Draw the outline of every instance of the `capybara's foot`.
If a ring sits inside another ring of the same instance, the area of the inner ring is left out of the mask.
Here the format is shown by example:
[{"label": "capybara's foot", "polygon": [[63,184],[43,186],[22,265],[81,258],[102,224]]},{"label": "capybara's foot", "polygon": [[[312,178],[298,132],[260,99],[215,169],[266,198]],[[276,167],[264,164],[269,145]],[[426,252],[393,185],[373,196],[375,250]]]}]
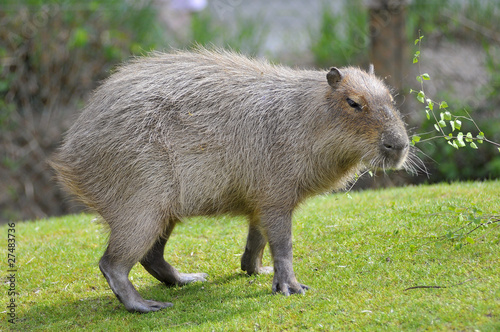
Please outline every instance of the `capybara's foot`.
[{"label": "capybara's foot", "polygon": [[109,247],[99,262],[99,267],[108,282],[110,287],[116,296],[129,312],[136,312],[145,313],[153,311],[157,311],[164,308],[173,306],[173,304],[168,302],[163,302],[143,299],[134,287],[128,278],[129,273],[132,265],[115,261],[112,256],[109,255]]},{"label": "capybara's foot", "polygon": [[296,280],[288,282],[284,281],[277,280],[277,278],[274,278],[273,283],[272,289],[273,293],[282,293],[283,295],[288,296],[292,294],[304,294],[306,289],[307,291],[309,288],[308,286],[297,282]]},{"label": "capybara's foot", "polygon": [[185,285],[193,282],[197,282],[198,281],[203,282],[207,281],[206,279],[209,275],[205,273],[180,273],[180,277],[178,283],[178,285]]},{"label": "capybara's foot", "polygon": [[[247,272],[248,275],[261,274],[271,274],[274,270],[275,269],[271,266],[256,266],[248,264],[244,261],[242,263],[242,270],[246,272]],[[250,266],[253,266],[253,268],[250,268]]]},{"label": "capybara's foot", "polygon": [[141,300],[133,302],[134,303],[129,303],[125,305],[126,309],[130,312],[136,312],[145,313],[157,311],[165,308],[173,306],[173,304],[168,302],[162,302],[151,300],[147,300],[141,299]]}]

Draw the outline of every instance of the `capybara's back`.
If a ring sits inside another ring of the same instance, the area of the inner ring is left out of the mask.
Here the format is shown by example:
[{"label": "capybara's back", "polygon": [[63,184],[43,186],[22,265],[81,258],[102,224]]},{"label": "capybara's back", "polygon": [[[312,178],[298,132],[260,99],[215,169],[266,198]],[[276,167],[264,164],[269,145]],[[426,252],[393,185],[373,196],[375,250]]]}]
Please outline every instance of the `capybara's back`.
[{"label": "capybara's back", "polygon": [[166,284],[180,284],[205,279],[205,274],[180,274],[163,259],[163,248],[176,222],[183,217],[227,213],[248,215],[250,228],[246,249],[242,259],[242,268],[249,273],[267,272],[260,260],[265,244],[269,241],[275,265],[274,292],[301,293],[307,287],[296,282],[291,263],[291,213],[299,202],[311,195],[345,186],[355,173],[366,167],[396,168],[403,165],[408,149],[408,140],[403,124],[386,87],[375,75],[353,67],[320,71],[296,70],[246,58],[232,52],[200,50],[193,52],[159,53],[135,60],[119,68],[97,91],[74,125],[70,128],[58,153],[52,162],[60,180],[76,197],[98,212],[111,228],[109,246],[99,265],[114,292],[130,311],[145,311],[157,310],[171,304],[142,299],[125,276],[136,262],[140,261],[149,272]]}]

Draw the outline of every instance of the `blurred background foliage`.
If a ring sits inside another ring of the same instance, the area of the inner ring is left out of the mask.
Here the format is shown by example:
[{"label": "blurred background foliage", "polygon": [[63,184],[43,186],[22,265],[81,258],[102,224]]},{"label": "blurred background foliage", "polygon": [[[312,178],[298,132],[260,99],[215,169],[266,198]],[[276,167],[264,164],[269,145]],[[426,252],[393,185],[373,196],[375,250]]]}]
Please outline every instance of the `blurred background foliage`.
[{"label": "blurred background foliage", "polygon": [[[228,47],[246,54],[261,56],[300,67],[321,67],[349,65],[365,65],[370,62],[370,33],[368,9],[363,0],[343,1],[322,1],[319,18],[306,30],[309,36],[308,47],[301,55],[281,57],[268,51],[266,45],[270,33],[269,24],[259,16],[240,15],[237,7],[242,1],[232,1],[234,18],[228,24],[210,8],[191,14],[181,29],[172,28],[161,14],[157,1],[102,0],[98,1],[64,0],[4,0],[0,5],[0,159],[0,220],[30,219],[73,212],[80,208],[70,201],[53,182],[53,174],[46,164],[47,159],[58,145],[64,132],[71,124],[98,83],[109,75],[117,64],[136,55],[142,55],[151,50],[167,50],[171,47],[189,48],[194,44]],[[423,55],[445,42],[458,45],[469,43],[485,54],[484,70],[488,84],[478,89],[471,104],[466,103],[460,98],[463,93],[451,87],[453,78],[444,78],[436,90],[436,99],[446,100],[450,106],[457,105],[457,112],[466,109],[490,139],[500,142],[500,122],[498,110],[500,106],[500,25],[497,1],[466,0],[462,1],[440,0],[409,1],[406,13],[406,32],[410,48],[419,28],[425,36],[428,48],[422,51]],[[495,148],[482,145],[479,150],[455,150],[444,142],[435,141],[421,146],[430,176],[404,177],[404,183],[432,182],[458,180],[480,180],[500,177],[500,157]],[[409,130],[415,133],[433,131],[432,124],[424,121],[425,117],[413,116],[412,112],[421,113],[421,106],[407,100],[399,106],[408,115]],[[452,55],[445,51],[426,61],[432,63]],[[412,71],[407,83],[408,89],[418,87]],[[209,1],[209,7],[224,3],[225,0]],[[457,67],[456,71],[467,70],[467,59],[463,59],[465,67]],[[408,67],[412,66],[409,56]]]},{"label": "blurred background foliage", "polygon": [[343,5],[346,10],[341,13],[336,13],[331,10],[331,4],[325,0],[322,5],[321,18],[318,32],[310,32],[316,37],[312,39],[311,48],[315,64],[320,67],[327,67],[332,66],[332,59],[335,59],[335,66],[344,66],[350,64],[358,64],[368,62],[369,37],[368,28],[369,30],[368,11],[359,9],[363,7],[364,0],[357,0],[347,1],[343,0]]},{"label": "blurred background foliage", "polygon": [[0,78],[0,115],[1,147],[0,174],[1,180],[0,203],[1,219],[35,218],[47,215],[66,213],[71,205],[52,180],[53,175],[47,167],[46,160],[60,141],[63,131],[67,129],[91,90],[95,88],[97,83],[108,75],[113,66],[132,55],[155,48],[163,41],[162,30],[157,23],[155,11],[149,6],[138,6],[119,0],[95,1],[61,1],[22,0],[5,2],[0,5],[0,54],[2,66]]}]

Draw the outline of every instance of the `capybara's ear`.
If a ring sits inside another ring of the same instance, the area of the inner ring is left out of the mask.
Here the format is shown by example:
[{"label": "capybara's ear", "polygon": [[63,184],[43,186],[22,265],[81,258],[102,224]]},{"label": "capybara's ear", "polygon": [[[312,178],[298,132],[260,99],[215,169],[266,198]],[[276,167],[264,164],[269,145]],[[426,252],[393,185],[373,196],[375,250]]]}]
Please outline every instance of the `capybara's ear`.
[{"label": "capybara's ear", "polygon": [[339,82],[342,80],[343,76],[339,69],[335,67],[331,67],[329,72],[327,74],[327,79],[328,83],[331,87],[336,88]]},{"label": "capybara's ear", "polygon": [[375,65],[371,64],[370,63],[368,72],[370,75],[374,75],[374,66]]}]

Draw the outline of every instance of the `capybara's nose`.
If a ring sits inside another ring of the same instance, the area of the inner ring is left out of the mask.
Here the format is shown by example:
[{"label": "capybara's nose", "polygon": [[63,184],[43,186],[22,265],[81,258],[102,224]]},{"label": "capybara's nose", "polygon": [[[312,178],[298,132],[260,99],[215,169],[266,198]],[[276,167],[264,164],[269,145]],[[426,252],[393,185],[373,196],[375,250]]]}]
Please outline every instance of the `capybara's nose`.
[{"label": "capybara's nose", "polygon": [[389,130],[382,134],[381,142],[381,146],[382,150],[389,152],[394,151],[400,151],[405,150],[409,148],[409,142],[407,134],[403,131],[397,130]]},{"label": "capybara's nose", "polygon": [[380,149],[386,158],[388,165],[386,166],[392,166],[398,168],[402,165],[408,153],[409,147],[409,141],[406,132],[397,130],[393,130],[391,131],[387,131],[383,133],[381,138]]}]

